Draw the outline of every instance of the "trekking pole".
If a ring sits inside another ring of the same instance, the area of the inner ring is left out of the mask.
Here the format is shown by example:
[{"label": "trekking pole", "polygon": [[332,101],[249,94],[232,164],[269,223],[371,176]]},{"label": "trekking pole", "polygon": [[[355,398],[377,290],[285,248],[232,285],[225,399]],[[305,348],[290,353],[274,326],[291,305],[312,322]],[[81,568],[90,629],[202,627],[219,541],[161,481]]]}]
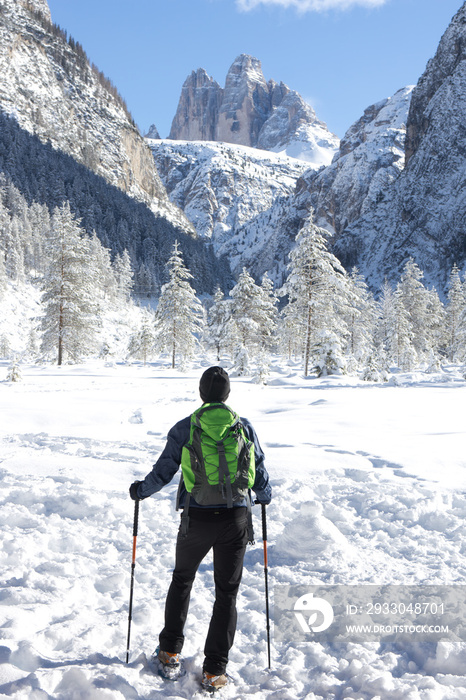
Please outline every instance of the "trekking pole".
[{"label": "trekking pole", "polygon": [[264,567],[265,585],[266,607],[266,622],[267,640],[268,662],[268,668],[271,669],[271,658],[270,635],[269,603],[268,582],[268,571],[267,548],[267,534],[266,511],[266,505],[261,503],[262,515],[262,533],[264,549]]},{"label": "trekking pole", "polygon": [[139,503],[139,499],[135,499],[135,502],[133,528],[133,544],[132,555],[131,578],[129,608],[128,625],[127,645],[126,656],[126,663],[129,663],[130,640],[132,616],[133,599],[134,581],[134,575],[136,559],[136,546],[138,530]]}]

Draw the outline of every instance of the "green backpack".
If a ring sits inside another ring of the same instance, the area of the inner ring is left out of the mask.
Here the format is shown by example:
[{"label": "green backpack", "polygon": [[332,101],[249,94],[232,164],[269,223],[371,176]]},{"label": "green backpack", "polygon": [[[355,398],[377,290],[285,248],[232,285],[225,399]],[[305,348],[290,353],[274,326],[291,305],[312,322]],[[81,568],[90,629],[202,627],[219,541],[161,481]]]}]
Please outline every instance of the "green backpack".
[{"label": "green backpack", "polygon": [[182,449],[181,465],[184,484],[187,491],[199,505],[209,506],[225,503],[230,509],[235,502],[248,498],[248,491],[255,483],[255,469],[254,444],[247,438],[239,417],[235,412],[223,403],[211,403],[203,405],[191,415],[190,440]]}]

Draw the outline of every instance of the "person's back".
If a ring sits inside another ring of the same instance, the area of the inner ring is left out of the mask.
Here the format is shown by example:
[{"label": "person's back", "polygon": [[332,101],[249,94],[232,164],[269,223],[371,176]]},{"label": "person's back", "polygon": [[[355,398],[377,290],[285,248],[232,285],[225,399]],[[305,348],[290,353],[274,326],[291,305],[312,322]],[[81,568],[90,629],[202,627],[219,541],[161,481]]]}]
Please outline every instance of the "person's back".
[{"label": "person's back", "polygon": [[[210,367],[201,377],[199,389],[203,404],[200,409],[178,423],[170,430],[165,448],[153,468],[143,481],[130,485],[131,498],[145,498],[159,490],[171,480],[181,464],[183,472],[177,501],[183,510],[176,548],[176,561],[165,607],[165,625],[159,636],[159,647],[157,657],[167,675],[172,676],[171,670],[180,668],[180,654],[184,641],[184,627],[188,611],[190,594],[198,567],[209,550],[213,549],[214,558],[215,602],[204,649],[203,686],[213,691],[227,682],[226,669],[229,651],[233,643],[236,627],[236,598],[241,579],[245,547],[251,537],[250,501],[249,488],[253,489],[258,503],[269,504],[272,495],[267,472],[264,465],[264,455],[253,427],[247,420],[239,417],[225,404],[230,392],[229,376],[221,367]],[[211,417],[217,424],[202,446],[203,433],[202,420],[198,416],[209,412],[209,406],[213,406]],[[237,431],[237,444],[226,445],[230,430]],[[210,483],[207,488],[205,463],[199,470],[196,461],[207,462]],[[235,478],[240,464],[243,475],[235,485]],[[232,462],[235,450],[237,451],[234,468]],[[243,447],[249,455],[240,454]],[[216,443],[216,450],[212,450],[212,441]]]}]

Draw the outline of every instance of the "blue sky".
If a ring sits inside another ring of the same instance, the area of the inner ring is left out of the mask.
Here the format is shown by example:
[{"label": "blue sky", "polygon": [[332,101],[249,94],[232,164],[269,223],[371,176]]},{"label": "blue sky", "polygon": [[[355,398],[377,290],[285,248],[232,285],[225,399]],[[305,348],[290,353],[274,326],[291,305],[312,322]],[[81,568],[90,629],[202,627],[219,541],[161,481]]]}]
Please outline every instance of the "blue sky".
[{"label": "blue sky", "polygon": [[202,67],[223,87],[228,68],[239,54],[248,53],[261,60],[265,78],[283,82],[301,94],[333,132],[341,137],[367,106],[393,94],[404,85],[415,84],[435,52],[441,37],[453,16],[463,4],[460,0],[131,0],[48,0],[53,20],[82,44],[89,57],[118,88],[143,134],[154,122],[163,138],[167,136],[176,110],[183,82],[192,70]]}]

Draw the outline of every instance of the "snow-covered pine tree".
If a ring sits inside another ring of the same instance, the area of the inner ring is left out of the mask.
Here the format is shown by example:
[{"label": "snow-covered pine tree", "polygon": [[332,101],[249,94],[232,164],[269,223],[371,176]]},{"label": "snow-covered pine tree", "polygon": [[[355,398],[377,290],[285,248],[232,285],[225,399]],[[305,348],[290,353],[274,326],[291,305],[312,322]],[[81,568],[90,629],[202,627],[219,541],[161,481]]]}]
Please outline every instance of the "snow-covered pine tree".
[{"label": "snow-covered pine tree", "polygon": [[404,295],[400,285],[398,285],[394,295],[394,324],[390,341],[390,348],[391,354],[400,368],[408,371],[413,369],[418,359],[413,343],[413,334],[410,315],[404,304]]},{"label": "snow-covered pine tree", "polygon": [[6,267],[8,275],[13,280],[24,281],[24,253],[21,236],[20,221],[16,216],[11,219],[6,229],[2,232],[5,239],[6,253]]},{"label": "snow-covered pine tree", "polygon": [[367,357],[365,366],[362,371],[361,377],[364,381],[379,382],[383,381],[384,382],[388,381],[389,372],[385,365],[384,351],[373,350]]},{"label": "snow-covered pine tree", "polygon": [[149,270],[145,264],[141,263],[137,272],[134,278],[134,292],[141,297],[149,298],[151,295],[153,287],[153,281],[152,276]]},{"label": "snow-covered pine tree", "polygon": [[117,282],[111,261],[110,251],[102,245],[95,231],[94,231],[89,241],[89,249],[93,262],[98,283],[98,288],[99,296],[104,300],[111,300],[115,298],[117,294]]},{"label": "snow-covered pine tree", "polygon": [[6,292],[8,279],[7,276],[4,261],[4,253],[0,249],[0,302]]},{"label": "snow-covered pine tree", "polygon": [[349,337],[347,347],[348,352],[356,361],[357,365],[363,365],[374,351],[374,334],[377,316],[377,307],[373,296],[369,290],[362,275],[354,267],[347,279],[348,285],[348,293],[345,317]]},{"label": "snow-covered pine tree", "polygon": [[418,360],[425,359],[429,354],[430,347],[429,328],[430,320],[428,317],[428,304],[429,300],[427,290],[421,281],[424,275],[423,271],[419,267],[411,257],[405,265],[399,282],[397,286],[403,304],[408,314],[408,319],[412,336],[412,344],[416,353]]},{"label": "snow-covered pine tree", "polygon": [[220,287],[217,287],[214,296],[213,302],[207,313],[207,330],[204,339],[207,346],[215,350],[217,361],[220,361],[221,355],[227,348],[227,329],[229,320],[231,316],[231,301],[224,298],[224,295]]},{"label": "snow-covered pine tree", "polygon": [[303,345],[301,336],[302,326],[300,315],[296,306],[292,304],[287,304],[283,309],[280,315],[279,320],[278,334],[279,338],[279,346],[281,351],[290,361],[302,356],[302,351]]},{"label": "snow-covered pine tree", "polygon": [[[277,343],[277,325],[278,321],[277,300],[277,296],[275,292],[273,283],[266,272],[263,276],[260,287],[260,294],[259,301],[260,305],[259,324],[259,337],[260,349],[262,354],[271,352]],[[262,364],[264,361],[264,357],[262,357]]]},{"label": "snow-covered pine tree", "polygon": [[155,348],[156,338],[154,330],[154,315],[147,309],[142,309],[142,322],[140,328],[130,337],[128,349],[128,355],[137,359],[142,360],[144,365],[153,356]]},{"label": "snow-covered pine tree", "polygon": [[31,236],[31,246],[27,253],[26,259],[27,263],[27,269],[34,271],[35,274],[40,274],[44,272],[45,266],[45,256],[43,250],[47,232],[50,230],[50,214],[47,206],[33,202],[28,212],[28,218],[32,229]]},{"label": "snow-covered pine tree", "polygon": [[465,324],[466,306],[465,290],[461,281],[460,272],[458,267],[454,265],[450,273],[448,295],[448,302],[446,308],[445,327],[446,325],[446,339],[445,337],[447,351],[450,361],[464,361],[466,348],[465,346],[466,330]]},{"label": "snow-covered pine tree", "polygon": [[425,361],[426,360],[430,367],[435,366],[440,363],[434,359],[435,357],[439,360],[441,354],[445,352],[445,328],[446,324],[445,315],[446,314],[445,307],[440,299],[436,289],[434,287],[427,290],[427,303],[426,307],[427,315],[426,348],[427,348]]},{"label": "snow-covered pine tree", "polygon": [[95,332],[98,321],[95,299],[96,274],[89,248],[89,240],[80,227],[70,209],[69,203],[65,202],[61,207],[55,209],[51,221],[51,229],[47,243],[49,264],[43,282],[43,291],[42,300],[45,310],[41,325],[42,335],[41,350],[46,355],[56,354],[58,365],[61,365],[66,357],[75,362],[83,355],[94,349]]},{"label": "snow-covered pine tree", "polygon": [[0,358],[8,359],[11,354],[11,346],[9,338],[5,332],[0,337]]},{"label": "snow-covered pine tree", "polygon": [[343,331],[341,313],[344,303],[346,274],[342,266],[335,256],[327,250],[328,231],[317,226],[313,221],[313,209],[296,236],[296,246],[290,253],[289,274],[281,293],[288,295],[288,310],[283,313],[288,320],[293,319],[293,328],[300,340],[305,376],[309,374],[312,344],[318,340],[319,331],[324,330],[340,335]]},{"label": "snow-covered pine tree", "polygon": [[232,302],[232,320],[237,341],[240,346],[246,350],[249,356],[253,355],[258,349],[260,345],[259,333],[261,313],[261,290],[247,270],[243,268],[236,285],[231,290],[230,295]]},{"label": "snow-covered pine tree", "polygon": [[395,297],[394,291],[388,280],[385,280],[381,292],[380,297],[377,303],[378,315],[375,331],[375,345],[391,359],[393,359],[392,354],[392,339],[394,335],[396,326]]},{"label": "snow-covered pine tree", "polygon": [[171,366],[176,367],[176,357],[180,356],[182,361],[189,359],[193,355],[198,342],[196,336],[201,330],[201,320],[203,316],[203,307],[189,281],[193,277],[189,270],[185,267],[179,247],[178,241],[175,241],[172,253],[167,263],[169,282],[162,286],[155,317],[156,345],[159,352],[169,352],[171,356]]},{"label": "snow-covered pine tree", "polygon": [[40,350],[40,341],[38,333],[36,328],[31,328],[28,335],[28,340],[26,348],[26,356],[34,360],[38,357]]},{"label": "snow-covered pine tree", "polygon": [[22,380],[22,377],[18,363],[16,358],[13,359],[8,370],[7,377],[7,381],[12,382],[18,382]]},{"label": "snow-covered pine tree", "polygon": [[264,294],[263,290],[254,280],[244,267],[236,284],[230,292],[231,302],[231,315],[226,327],[227,343],[238,375],[246,374],[249,370],[250,361],[260,353],[264,337],[266,320],[263,311],[263,302]]},{"label": "snow-covered pine tree", "polygon": [[346,362],[342,345],[342,340],[341,336],[331,330],[322,328],[313,334],[314,340],[311,347],[311,355],[313,359],[313,365],[312,370],[316,373],[318,377],[326,376],[330,374],[344,374],[346,371]]},{"label": "snow-covered pine tree", "polygon": [[121,255],[116,255],[116,256],[113,262],[113,269],[116,280],[118,292],[121,299],[125,301],[129,300],[133,284],[133,271],[129,254],[126,248]]}]

